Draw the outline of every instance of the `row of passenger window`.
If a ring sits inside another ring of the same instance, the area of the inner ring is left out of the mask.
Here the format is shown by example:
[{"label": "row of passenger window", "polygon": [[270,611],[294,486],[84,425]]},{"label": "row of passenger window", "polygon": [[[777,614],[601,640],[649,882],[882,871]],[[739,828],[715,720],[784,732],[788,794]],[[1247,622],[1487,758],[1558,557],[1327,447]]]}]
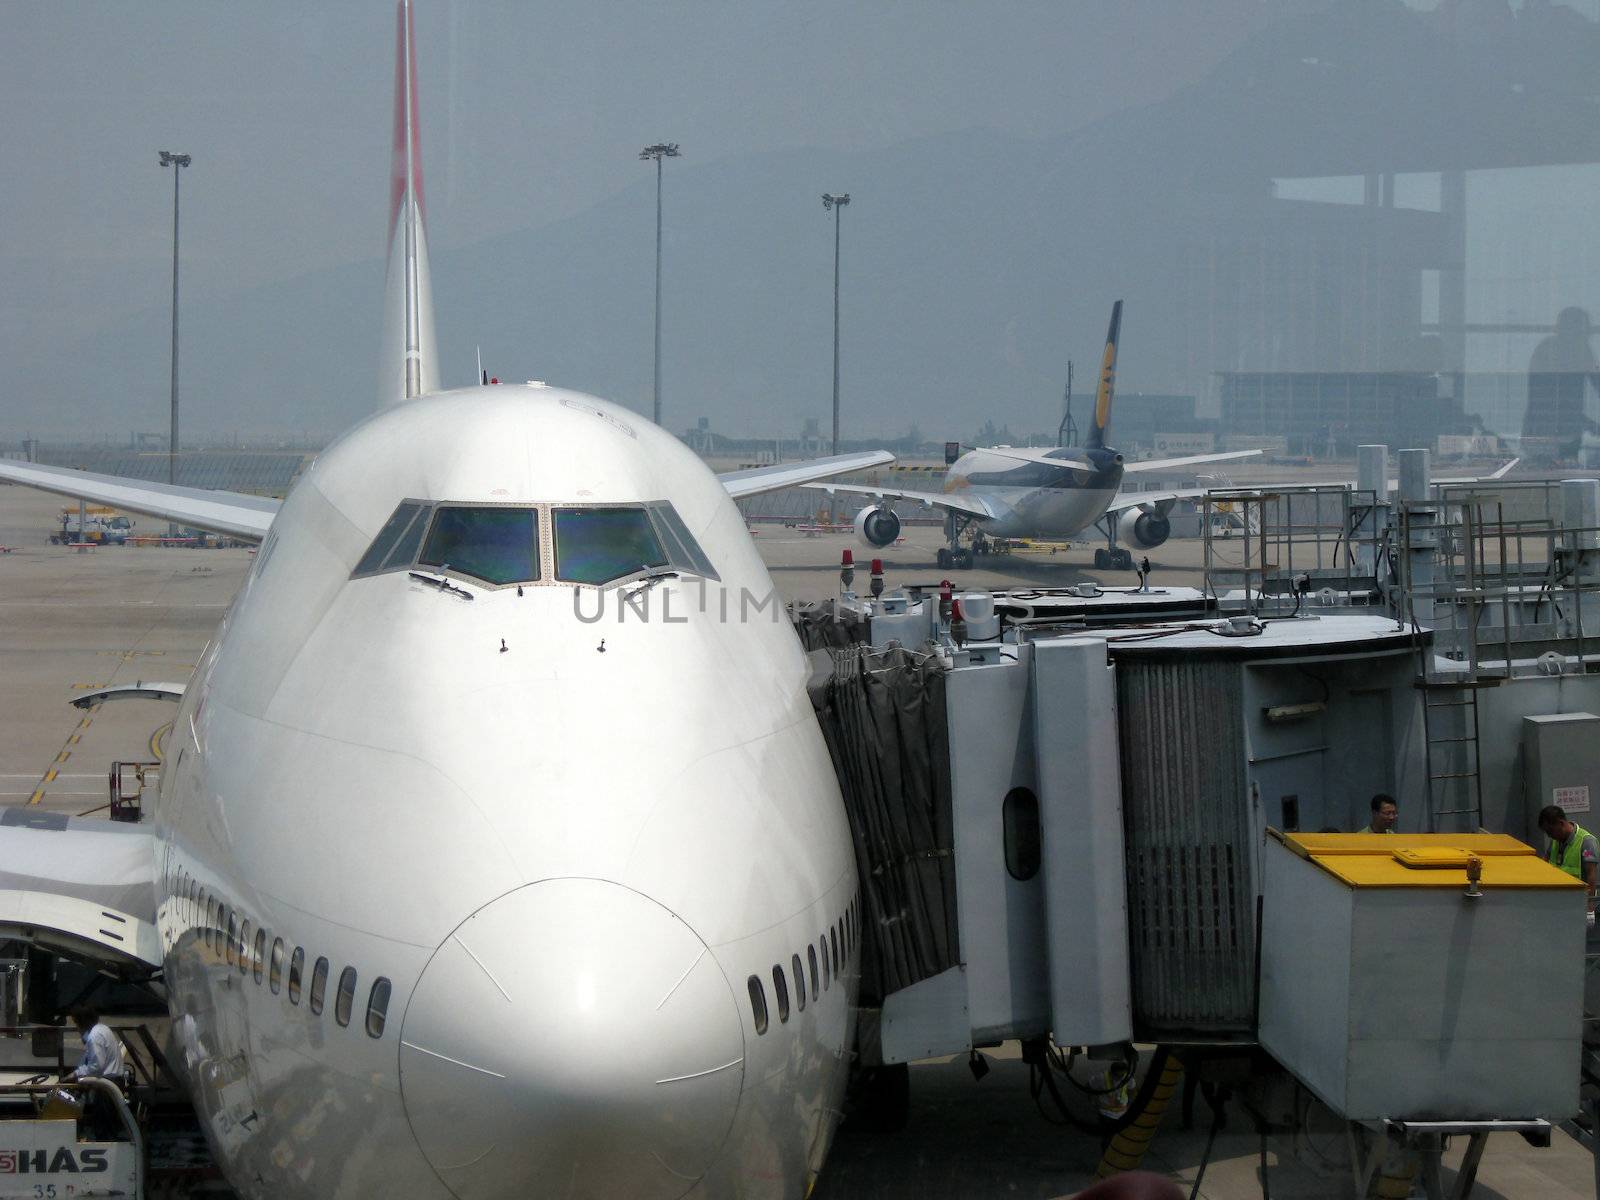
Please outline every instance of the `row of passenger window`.
[{"label": "row of passenger window", "polygon": [[[244,918],[180,869],[173,880],[173,896],[184,908],[185,925],[198,928],[204,945],[257,984],[265,982],[273,995],[279,995],[286,984],[289,1003],[298,1007],[304,994],[311,1015],[320,1016],[324,1011],[331,966],[327,957],[317,957],[306,980],[304,948],[295,945],[291,953],[283,937],[272,937],[269,950],[267,929]],[[381,976],[372,982],[367,998],[365,1025],[366,1033],[374,1039],[383,1037],[392,989],[391,980]],[[350,1025],[359,978],[355,966],[345,966],[338,977],[334,999],[334,1019],[341,1028]]]},{"label": "row of passenger window", "polygon": [[548,561],[555,581],[596,586],[652,570],[670,570],[716,579],[716,572],[671,504],[664,501],[632,506],[550,506],[473,505],[406,500],[400,503],[352,572],[352,578],[423,567],[454,573],[496,586],[538,582],[546,573],[546,548],[540,531],[553,527]]},{"label": "row of passenger window", "polygon": [[[807,946],[804,965],[799,953],[792,955],[787,975],[783,963],[776,964],[770,969],[779,1022],[786,1023],[791,1015],[789,977],[793,978],[797,1011],[804,1011],[807,1005],[807,977],[809,973],[810,1000],[815,1001],[840,977],[841,963],[848,965],[850,955],[859,947],[859,896],[847,906],[844,915],[821,935],[816,943]],[[766,1034],[770,1024],[765,985],[761,975],[753,974],[746,980],[756,1035]]]}]

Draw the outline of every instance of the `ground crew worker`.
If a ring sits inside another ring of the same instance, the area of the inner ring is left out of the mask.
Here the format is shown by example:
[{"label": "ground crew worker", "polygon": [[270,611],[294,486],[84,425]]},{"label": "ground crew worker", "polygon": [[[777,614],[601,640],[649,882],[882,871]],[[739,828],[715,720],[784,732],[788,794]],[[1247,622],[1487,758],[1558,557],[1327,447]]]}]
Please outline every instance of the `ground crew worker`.
[{"label": "ground crew worker", "polygon": [[[93,1077],[107,1079],[122,1088],[125,1069],[121,1043],[114,1032],[98,1019],[98,1014],[91,1008],[81,1008],[73,1012],[73,1020],[84,1045],[83,1055],[72,1074],[73,1079]],[[102,1139],[112,1135],[119,1128],[120,1122],[106,1097],[94,1092],[86,1096],[85,1119],[91,1137]]]},{"label": "ground crew worker", "polygon": [[1594,922],[1597,872],[1600,868],[1600,849],[1594,836],[1569,819],[1561,806],[1550,805],[1542,809],[1538,818],[1539,829],[1550,839],[1546,860],[1586,884],[1588,891],[1588,910],[1590,923]]},{"label": "ground crew worker", "polygon": [[1398,806],[1393,797],[1382,792],[1373,796],[1370,802],[1371,818],[1369,825],[1360,831],[1377,834],[1392,834],[1398,817]]}]

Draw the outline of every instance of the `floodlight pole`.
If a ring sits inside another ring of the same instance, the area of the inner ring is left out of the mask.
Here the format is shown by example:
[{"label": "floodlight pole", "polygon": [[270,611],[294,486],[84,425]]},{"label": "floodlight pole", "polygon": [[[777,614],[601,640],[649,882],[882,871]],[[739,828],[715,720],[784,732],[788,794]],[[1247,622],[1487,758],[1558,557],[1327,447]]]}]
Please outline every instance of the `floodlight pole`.
[{"label": "floodlight pole", "polygon": [[[173,167],[174,191],[172,282],[172,323],[169,458],[169,484],[176,484],[176,458],[179,446],[179,238],[179,207],[181,171],[191,164],[191,155],[159,151],[161,167]],[[169,536],[177,537],[177,525],[169,522]]]},{"label": "floodlight pole", "polygon": [[[833,312],[833,375],[832,398],[832,430],[831,455],[839,454],[840,424],[840,233],[842,209],[850,203],[850,194],[836,194],[824,194],[822,198],[825,210],[831,210],[835,216],[834,295]],[[837,514],[835,494],[830,493],[830,524],[836,523]]]},{"label": "floodlight pole", "polygon": [[653,398],[652,419],[658,426],[662,418],[660,383],[661,363],[661,292],[662,270],[662,183],[663,173],[662,160],[666,157],[680,157],[679,145],[674,143],[659,143],[644,148],[639,155],[640,160],[654,160],[657,168],[654,346]]}]

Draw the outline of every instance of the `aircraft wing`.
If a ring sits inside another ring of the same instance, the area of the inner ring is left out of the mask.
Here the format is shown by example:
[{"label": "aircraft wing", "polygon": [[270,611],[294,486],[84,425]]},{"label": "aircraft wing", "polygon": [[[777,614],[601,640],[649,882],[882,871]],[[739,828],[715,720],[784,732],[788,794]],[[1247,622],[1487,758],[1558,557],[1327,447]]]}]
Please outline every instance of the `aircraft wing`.
[{"label": "aircraft wing", "polygon": [[[1275,487],[1358,487],[1358,481],[1353,479],[1329,480],[1301,480],[1295,479],[1268,483],[1222,485],[1231,490],[1258,490],[1269,491]],[[1520,462],[1520,458],[1513,458],[1488,475],[1469,477],[1437,477],[1430,479],[1430,484],[1458,485],[1491,482],[1501,479]],[[1399,480],[1391,476],[1388,480],[1388,490],[1392,493],[1398,492]]]},{"label": "aircraft wing", "polygon": [[[1177,499],[1196,498],[1218,489],[1214,486],[1205,487],[1119,494],[1108,507],[1107,512],[1116,513],[1135,507],[1150,506],[1170,508]],[[1504,477],[1521,459],[1512,459],[1487,476],[1435,479],[1430,482],[1438,484],[1467,484],[1497,480]],[[1297,482],[1289,486],[1355,486],[1355,480],[1321,481],[1302,485]],[[1273,485],[1253,485],[1245,484],[1232,487],[1227,490],[1252,490],[1256,487],[1269,492]],[[1392,492],[1398,489],[1398,481],[1391,479],[1389,485]]]},{"label": "aircraft wing", "polygon": [[[1462,484],[1495,481],[1501,479],[1520,462],[1520,458],[1513,458],[1488,475],[1479,477],[1443,478],[1435,478],[1430,481],[1436,484]],[[1391,489],[1398,489],[1398,481],[1390,481]]]},{"label": "aircraft wing", "polygon": [[1131,508],[1150,506],[1164,512],[1171,509],[1177,499],[1197,498],[1214,489],[1205,487],[1190,488],[1144,492],[1121,493],[1108,505],[1107,513],[1112,514],[1119,513]]},{"label": "aircraft wing", "polygon": [[737,499],[805,484],[811,481],[892,463],[895,456],[887,451],[879,450],[840,455],[792,463],[753,468],[720,474],[718,477],[732,498]]},{"label": "aircraft wing", "polygon": [[1124,474],[1156,471],[1182,467],[1190,465],[1233,460],[1262,455],[1261,449],[1248,450],[1207,454],[1165,459],[1124,462],[1123,467]]},{"label": "aircraft wing", "polygon": [[246,540],[261,541],[265,536],[281,501],[274,499],[224,491],[170,485],[49,466],[0,459],[0,482],[12,482],[120,509]]},{"label": "aircraft wing", "polygon": [[803,486],[831,494],[840,493],[865,496],[881,500],[894,499],[903,500],[979,518],[992,519],[999,514],[979,496],[960,493],[948,493],[842,484],[814,483]]}]

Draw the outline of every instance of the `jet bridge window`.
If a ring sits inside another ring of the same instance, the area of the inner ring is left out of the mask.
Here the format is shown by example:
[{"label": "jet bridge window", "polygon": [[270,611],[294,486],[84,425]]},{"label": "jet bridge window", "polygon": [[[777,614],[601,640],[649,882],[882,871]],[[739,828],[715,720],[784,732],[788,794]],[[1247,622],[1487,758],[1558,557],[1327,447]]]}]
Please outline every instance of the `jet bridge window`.
[{"label": "jet bridge window", "polygon": [[353,966],[347,966],[342,970],[336,994],[335,1018],[340,1027],[348,1026],[351,1018],[353,1002],[357,980],[357,972]]},{"label": "jet bridge window", "polygon": [[367,575],[408,566],[414,559],[427,523],[427,513],[430,506],[420,501],[406,500],[400,504],[356,566],[352,577]]},{"label": "jet bridge window", "polygon": [[536,511],[530,508],[444,506],[437,510],[418,560],[420,564],[450,570],[498,585],[527,582],[539,579],[538,522]]},{"label": "jet bridge window", "polygon": [[581,584],[600,585],[646,570],[668,566],[668,558],[644,508],[640,507],[554,508],[556,577],[561,581]]}]

